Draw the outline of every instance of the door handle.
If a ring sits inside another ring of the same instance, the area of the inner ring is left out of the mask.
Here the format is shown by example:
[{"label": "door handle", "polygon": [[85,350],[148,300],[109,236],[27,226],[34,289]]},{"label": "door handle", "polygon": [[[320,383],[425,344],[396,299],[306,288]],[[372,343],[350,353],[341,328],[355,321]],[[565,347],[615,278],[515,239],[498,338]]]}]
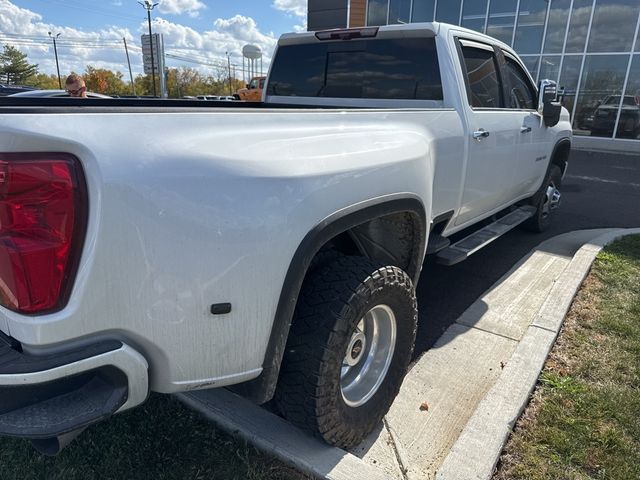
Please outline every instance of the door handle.
[{"label": "door handle", "polygon": [[523,133],[527,133],[531,132],[532,128],[527,126],[523,126],[520,128],[520,132]]},{"label": "door handle", "polygon": [[480,130],[474,131],[472,135],[475,140],[481,141],[482,139],[490,136],[490,132],[487,131],[482,128],[478,129]]}]

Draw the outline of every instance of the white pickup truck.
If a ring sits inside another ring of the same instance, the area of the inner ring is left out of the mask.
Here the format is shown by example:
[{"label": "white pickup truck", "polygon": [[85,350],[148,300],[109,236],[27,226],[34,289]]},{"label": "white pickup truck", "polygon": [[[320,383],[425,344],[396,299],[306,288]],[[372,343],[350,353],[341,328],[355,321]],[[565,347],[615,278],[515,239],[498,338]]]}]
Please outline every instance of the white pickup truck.
[{"label": "white pickup truck", "polygon": [[[293,423],[341,447],[353,446],[377,425],[396,396],[411,359],[417,322],[415,288],[427,253],[446,265],[456,263],[519,223],[539,232],[546,228],[560,199],[559,186],[567,166],[571,137],[569,115],[556,100],[555,84],[544,80],[539,91],[513,49],[491,38],[459,27],[434,23],[283,35],[279,42],[260,104],[142,100],[3,98],[0,106],[0,434],[31,439],[43,452],[54,453],[86,426],[144,402],[150,391],[168,393],[228,386],[261,404],[274,397],[278,409]],[[450,237],[463,230],[471,235],[453,242]]]}]

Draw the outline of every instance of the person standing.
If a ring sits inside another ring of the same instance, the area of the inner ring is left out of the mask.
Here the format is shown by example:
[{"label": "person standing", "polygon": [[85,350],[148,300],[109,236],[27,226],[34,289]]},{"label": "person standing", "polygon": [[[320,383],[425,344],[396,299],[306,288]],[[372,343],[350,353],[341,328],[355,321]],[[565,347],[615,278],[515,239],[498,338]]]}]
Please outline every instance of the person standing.
[{"label": "person standing", "polygon": [[73,73],[68,76],[65,82],[65,89],[68,94],[72,97],[79,98],[87,98],[86,91],[86,85],[84,79],[78,74]]}]

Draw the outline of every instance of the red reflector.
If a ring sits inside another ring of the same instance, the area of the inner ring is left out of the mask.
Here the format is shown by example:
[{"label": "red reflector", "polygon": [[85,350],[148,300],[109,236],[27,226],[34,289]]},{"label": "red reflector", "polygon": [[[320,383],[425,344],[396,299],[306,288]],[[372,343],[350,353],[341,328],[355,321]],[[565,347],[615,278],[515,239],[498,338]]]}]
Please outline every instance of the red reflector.
[{"label": "red reflector", "polygon": [[80,164],[76,158],[68,154],[52,153],[0,153],[0,304],[10,309],[23,313],[43,313],[60,309],[66,303],[79,258],[86,225],[86,188]]},{"label": "red reflector", "polygon": [[348,40],[356,38],[367,38],[376,37],[378,32],[379,27],[367,27],[363,28],[343,29],[338,29],[316,32],[315,35],[319,40]]}]

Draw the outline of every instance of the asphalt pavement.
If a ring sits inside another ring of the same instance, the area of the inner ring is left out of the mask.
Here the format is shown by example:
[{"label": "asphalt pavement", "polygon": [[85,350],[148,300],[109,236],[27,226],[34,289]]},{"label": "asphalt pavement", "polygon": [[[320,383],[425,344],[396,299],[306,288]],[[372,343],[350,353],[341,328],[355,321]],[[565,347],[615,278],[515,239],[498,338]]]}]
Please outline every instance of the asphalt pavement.
[{"label": "asphalt pavement", "polygon": [[611,154],[574,150],[570,156],[569,168],[562,185],[562,206],[556,211],[551,228],[542,234],[534,234],[517,228],[481,250],[462,263],[449,267],[438,265],[429,260],[425,262],[417,292],[420,313],[418,333],[414,357],[418,358],[429,349],[451,324],[479,297],[518,262],[528,252],[546,239],[574,230],[617,227],[626,228],[640,227],[640,155]]}]

